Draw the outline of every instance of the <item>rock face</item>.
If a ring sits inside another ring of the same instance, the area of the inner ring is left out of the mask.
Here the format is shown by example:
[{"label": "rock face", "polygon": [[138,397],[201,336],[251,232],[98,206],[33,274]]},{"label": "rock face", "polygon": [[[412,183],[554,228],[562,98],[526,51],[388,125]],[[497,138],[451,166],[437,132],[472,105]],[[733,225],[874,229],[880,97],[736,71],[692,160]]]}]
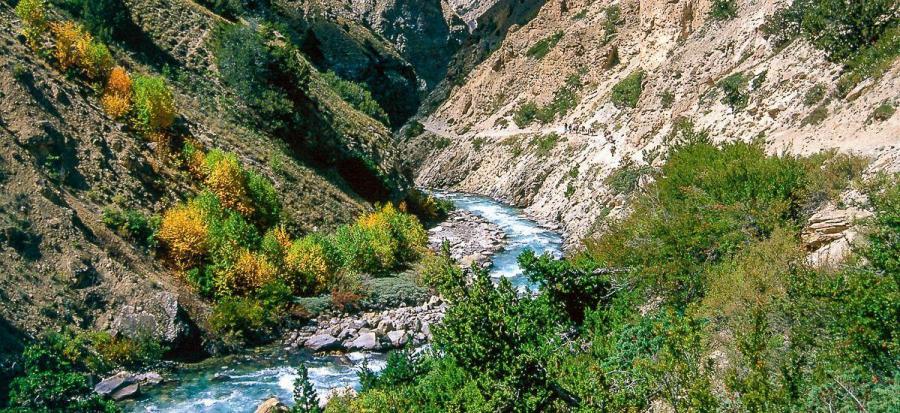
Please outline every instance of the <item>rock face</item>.
[{"label": "rock face", "polygon": [[[421,120],[429,132],[410,142],[412,158],[421,160],[416,181],[421,186],[459,190],[494,197],[524,208],[540,221],[562,223],[568,240],[578,240],[627,210],[628,194],[616,194],[605,181],[610,174],[627,164],[642,166],[661,161],[650,156],[654,150],[665,150],[665,143],[682,118],[692,120],[696,129],[707,130],[715,141],[748,140],[764,135],[768,150],[808,154],[831,148],[872,156],[874,169],[893,171],[900,169],[899,114],[883,121],[872,121],[873,110],[884,102],[896,100],[900,84],[900,60],[877,81],[864,82],[845,99],[827,99],[815,105],[804,104],[804,96],[813,88],[824,87],[828,96],[835,90],[841,66],[827,61],[822,53],[800,39],[783,50],[772,47],[759,28],[784,2],[737,1],[738,17],[721,23],[708,19],[709,0],[535,1],[536,12],[488,40],[487,25],[479,24],[468,44],[485,45],[468,49],[472,64],[461,56],[451,70],[464,75],[443,100]],[[517,126],[512,116],[528,101],[544,106],[573,89],[572,108],[549,122]],[[612,87],[637,70],[643,71],[642,92],[635,108],[611,103]],[[724,102],[719,81],[738,72],[746,82],[747,108],[736,111]],[[529,4],[499,1],[492,10],[510,9],[510,14],[483,14],[481,19],[500,27]],[[528,52],[536,43],[559,34],[560,39],[543,58],[530,57]],[[616,4],[622,13],[613,33],[606,33],[607,9]],[[828,113],[821,122],[810,115]],[[438,148],[429,142],[451,142]],[[559,138],[542,139],[555,132]]]},{"label": "rock face", "polygon": [[123,306],[118,315],[113,321],[111,328],[112,332],[135,338],[139,338],[143,335],[149,334],[168,344],[177,344],[191,333],[192,327],[185,319],[184,313],[180,306],[176,295],[169,292],[159,292],[145,301]]},{"label": "rock face", "polygon": [[462,210],[454,210],[449,215],[446,221],[434,227],[429,230],[429,247],[436,252],[440,252],[445,241],[449,244],[451,257],[458,261],[462,267],[467,267],[473,263],[482,267],[490,266],[490,261],[492,256],[503,249],[506,235],[500,227],[470,212]]},{"label": "rock face", "polygon": [[94,393],[111,399],[117,401],[133,398],[138,396],[142,388],[150,387],[158,385],[162,383],[163,379],[158,373],[152,372],[144,373],[136,375],[126,371],[124,371],[104,379],[94,386]]},{"label": "rock face", "polygon": [[290,408],[285,405],[286,404],[281,403],[279,399],[273,397],[262,402],[255,411],[255,413],[271,413],[290,412]]},{"label": "rock face", "polygon": [[816,266],[830,266],[839,263],[851,252],[852,245],[858,234],[854,227],[854,222],[873,216],[870,212],[854,208],[840,209],[830,205],[809,218],[808,222],[801,235],[803,243],[810,254],[808,258],[809,263]]},{"label": "rock face", "polygon": [[376,313],[368,313],[352,316],[328,318],[324,317],[313,321],[306,327],[287,333],[283,341],[286,346],[293,348],[304,347],[312,351],[380,351],[390,349],[402,348],[410,341],[417,346],[425,343],[432,338],[431,325],[440,322],[446,309],[446,305],[440,298],[435,296],[422,306],[403,307]]}]

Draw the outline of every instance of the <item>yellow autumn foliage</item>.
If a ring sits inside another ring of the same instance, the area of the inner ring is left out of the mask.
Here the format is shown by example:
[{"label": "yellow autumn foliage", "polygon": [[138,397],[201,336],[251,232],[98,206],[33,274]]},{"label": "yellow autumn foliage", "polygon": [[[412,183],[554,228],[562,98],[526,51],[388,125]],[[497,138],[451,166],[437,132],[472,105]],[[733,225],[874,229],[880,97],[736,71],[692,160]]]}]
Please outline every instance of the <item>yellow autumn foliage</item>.
[{"label": "yellow autumn foliage", "polygon": [[30,46],[34,49],[38,49],[42,37],[46,32],[48,27],[47,8],[47,4],[45,0],[20,0],[15,9],[16,15],[22,20],[23,26],[23,34],[26,38]]},{"label": "yellow autumn foliage", "polygon": [[266,284],[274,280],[277,274],[277,268],[269,262],[264,255],[244,249],[239,254],[234,264],[229,268],[222,272],[216,281],[219,292],[224,294],[245,295],[254,291]]},{"label": "yellow autumn foliage", "polygon": [[288,270],[288,282],[295,292],[301,293],[308,289],[319,291],[328,285],[334,270],[332,269],[327,256],[325,248],[316,238],[308,236],[294,242],[290,247],[285,258],[285,265]]},{"label": "yellow autumn foliage", "polygon": [[55,22],[50,24],[51,32],[55,41],[55,50],[54,55],[62,70],[67,70],[77,65],[79,58],[77,46],[85,36],[91,36],[79,26],[71,21],[65,21],[61,22]]},{"label": "yellow autumn foliage", "polygon": [[202,211],[194,205],[181,205],[167,210],[164,214],[157,237],[167,249],[170,257],[179,268],[189,268],[198,263],[201,258],[208,252],[206,242],[208,233],[208,229],[205,223]]},{"label": "yellow autumn foliage", "polygon": [[234,209],[244,216],[251,216],[254,211],[253,205],[248,196],[245,183],[245,174],[237,159],[233,155],[222,157],[212,164],[209,168],[205,183],[218,197],[224,207]]},{"label": "yellow autumn foliage", "polygon": [[111,70],[101,102],[104,109],[110,116],[117,119],[122,117],[132,110],[132,81],[131,77],[125,69],[120,66],[117,66]]}]

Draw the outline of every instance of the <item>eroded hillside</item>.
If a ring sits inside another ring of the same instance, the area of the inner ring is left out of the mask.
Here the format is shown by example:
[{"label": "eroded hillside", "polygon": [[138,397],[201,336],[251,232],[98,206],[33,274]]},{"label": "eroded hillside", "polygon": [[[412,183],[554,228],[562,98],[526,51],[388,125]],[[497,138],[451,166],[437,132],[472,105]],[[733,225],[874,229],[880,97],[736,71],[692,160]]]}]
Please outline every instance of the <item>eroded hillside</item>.
[{"label": "eroded hillside", "polygon": [[445,187],[489,195],[526,207],[528,212],[548,223],[560,223],[574,240],[595,230],[606,217],[623,211],[628,195],[612,188],[609,175],[623,171],[639,183],[642,167],[658,164],[668,138],[690,122],[696,130],[707,130],[716,141],[763,138],[771,152],[787,151],[806,154],[832,148],[872,157],[871,171],[895,170],[900,164],[900,118],[891,111],[900,96],[900,65],[895,61],[882,76],[862,81],[848,90],[838,90],[846,71],[802,38],[778,48],[761,29],[767,18],[787,4],[779,1],[736,1],[735,16],[719,20],[710,16],[711,0],[577,1],[548,1],[527,24],[511,26],[501,44],[487,49],[488,57],[452,85],[449,97],[422,121],[427,131],[412,143],[428,161],[419,165],[417,185]]},{"label": "eroded hillside", "polygon": [[[300,52],[286,57],[300,68],[309,68],[308,84],[295,102],[303,129],[265,131],[248,121],[255,115],[220,77],[213,41],[216,28],[228,20],[189,0],[131,0],[123,2],[123,34],[108,43],[116,63],[135,75],[162,74],[174,94],[177,114],[165,140],[151,140],[127,119],[116,120],[106,113],[99,99],[103,86],[89,83],[76,70],[60,71],[51,43],[38,45],[49,52],[35,53],[22,35],[23,25],[9,2],[0,2],[0,183],[0,243],[5,258],[0,266],[0,317],[3,321],[4,358],[22,350],[17,342],[66,326],[76,330],[96,330],[131,336],[150,334],[169,348],[191,357],[203,354],[200,348],[213,349],[218,338],[206,335],[210,301],[199,298],[196,290],[166,258],[111,223],[118,212],[149,219],[196,195],[204,187],[185,166],[181,146],[186,141],[208,150],[216,149],[235,154],[242,167],[272,182],[283,207],[280,219],[288,232],[297,235],[336,228],[373,209],[371,201],[401,198],[410,185],[388,127],[357,110],[339,97]],[[49,8],[48,20],[77,19],[64,8]]]}]

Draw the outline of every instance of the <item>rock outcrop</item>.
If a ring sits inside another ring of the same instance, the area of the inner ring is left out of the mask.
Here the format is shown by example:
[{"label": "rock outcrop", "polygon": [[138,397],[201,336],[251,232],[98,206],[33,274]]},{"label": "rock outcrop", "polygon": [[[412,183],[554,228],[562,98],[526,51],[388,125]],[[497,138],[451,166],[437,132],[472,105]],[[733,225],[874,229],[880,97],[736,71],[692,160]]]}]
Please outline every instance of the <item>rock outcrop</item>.
[{"label": "rock outcrop", "polygon": [[[416,182],[423,186],[454,189],[490,196],[526,208],[526,212],[542,221],[562,224],[569,240],[577,240],[601,228],[607,217],[619,216],[627,210],[628,194],[614,193],[604,179],[623,165],[647,166],[661,162],[652,155],[666,149],[667,137],[688,119],[697,130],[707,130],[715,141],[765,139],[769,151],[808,154],[832,148],[872,157],[874,170],[900,170],[900,114],[876,122],[872,112],[883,103],[896,102],[900,88],[900,60],[878,79],[863,82],[845,98],[825,99],[816,104],[803,103],[809,90],[823,88],[825,97],[833,94],[842,67],[825,59],[824,54],[801,39],[784,48],[775,48],[764,36],[760,28],[765,19],[785,3],[738,1],[738,17],[721,22],[708,18],[710,0],[645,0],[607,1],[570,0],[531,3],[537,12],[528,19],[523,18],[492,36],[483,32],[489,27],[480,23],[470,40],[471,49],[450,69],[457,82],[445,90],[435,91],[440,106],[423,108],[427,112],[421,121],[428,131],[409,144],[419,162]],[[543,124],[537,121],[518,127],[513,116],[528,101],[545,107],[555,100],[571,107]],[[642,70],[641,94],[634,108],[611,103],[612,88],[628,76]],[[737,111],[723,101],[720,81],[739,73],[747,95],[747,107]],[[499,1],[492,9],[525,8],[527,4]],[[504,21],[489,12],[480,17],[497,28]],[[540,42],[545,42],[546,54],[528,52]]]},{"label": "rock outcrop", "polygon": [[441,252],[443,243],[447,242],[450,248],[451,257],[465,267],[475,264],[484,268],[490,266],[491,257],[504,248],[506,235],[500,227],[470,212],[462,210],[453,210],[443,223],[429,229],[429,247],[436,252]]},{"label": "rock outcrop", "polygon": [[324,317],[311,321],[309,325],[285,335],[282,343],[289,348],[306,348],[314,352],[337,351],[379,351],[402,348],[410,341],[415,347],[430,341],[432,337],[431,326],[440,322],[446,309],[446,304],[440,298],[435,296],[426,303],[420,306],[397,308],[381,312],[330,318]]}]

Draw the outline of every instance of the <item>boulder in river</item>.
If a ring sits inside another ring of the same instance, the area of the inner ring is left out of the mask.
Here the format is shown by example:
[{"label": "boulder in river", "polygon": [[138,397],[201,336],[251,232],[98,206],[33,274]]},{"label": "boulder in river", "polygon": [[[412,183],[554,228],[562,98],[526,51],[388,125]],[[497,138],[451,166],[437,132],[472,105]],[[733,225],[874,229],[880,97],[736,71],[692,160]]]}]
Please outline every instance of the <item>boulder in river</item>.
[{"label": "boulder in river", "polygon": [[341,342],[335,337],[329,334],[318,334],[307,339],[304,345],[309,349],[315,352],[322,351],[327,351],[339,349],[341,346]]},{"label": "boulder in river", "polygon": [[121,372],[113,376],[107,378],[98,383],[94,388],[94,392],[102,396],[109,396],[121,388],[128,386],[134,383],[134,380],[131,374],[127,372]]},{"label": "boulder in river", "polygon": [[271,413],[290,412],[290,409],[285,405],[278,399],[273,397],[268,399],[261,403],[255,411],[255,413]]},{"label": "boulder in river", "polygon": [[346,343],[346,347],[351,350],[363,350],[370,351],[379,349],[380,345],[374,332],[366,332],[360,334],[356,339],[348,343]]},{"label": "boulder in river", "polygon": [[126,386],[120,388],[112,393],[110,396],[114,401],[119,401],[135,397],[139,394],[140,389],[140,385],[137,383],[133,383]]}]

